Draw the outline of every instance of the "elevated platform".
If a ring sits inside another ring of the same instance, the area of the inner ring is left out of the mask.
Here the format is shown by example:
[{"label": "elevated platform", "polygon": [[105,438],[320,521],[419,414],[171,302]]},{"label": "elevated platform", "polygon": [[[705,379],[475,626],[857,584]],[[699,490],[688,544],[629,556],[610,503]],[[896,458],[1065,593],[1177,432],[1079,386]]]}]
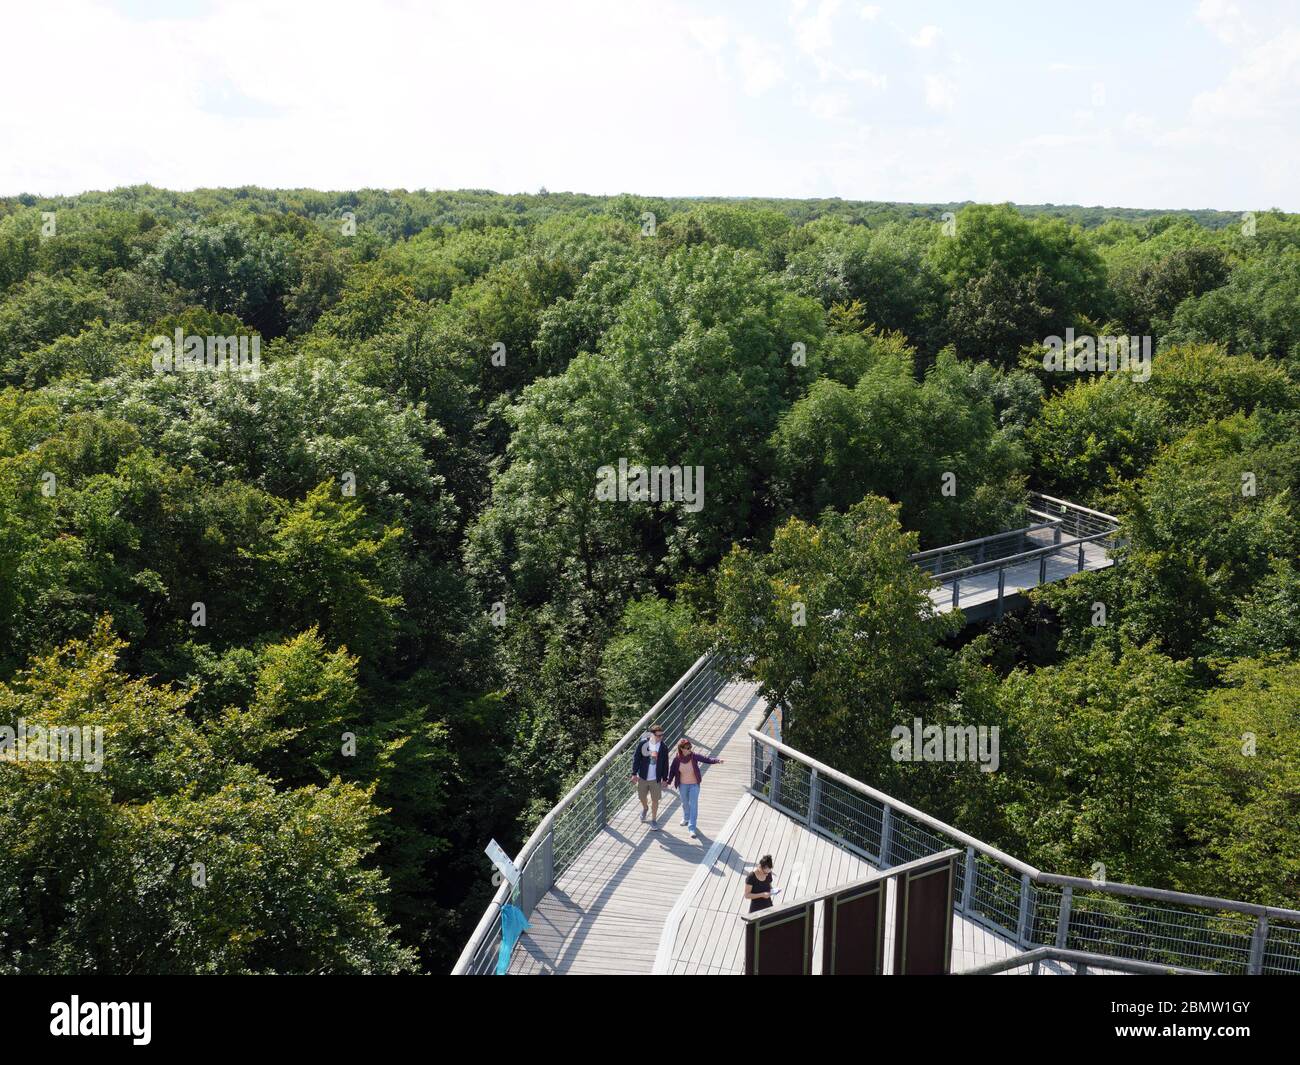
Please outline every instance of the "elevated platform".
[{"label": "elevated platform", "polygon": [[[739,915],[748,911],[743,881],[761,855],[772,855],[779,903],[797,902],[864,879],[877,868],[852,852],[752,796],[746,795],[737,805],[715,849],[714,862],[699,868],[666,921],[655,972],[664,974],[743,975],[744,965],[744,930]],[[961,971],[1015,958],[1021,951],[1009,938],[996,934],[958,914],[953,917],[953,970]],[[815,922],[813,960],[815,972],[822,964],[821,909]],[[893,956],[892,899],[887,909],[886,956]]]},{"label": "elevated platform", "polygon": [[[702,753],[724,759],[724,764],[707,767],[703,773],[698,821],[701,837],[693,840],[681,822],[681,802],[674,792],[664,791],[658,832],[640,820],[640,802],[631,796],[611,813],[608,822],[558,878],[530,916],[531,929],[520,938],[512,959],[510,973],[652,973],[665,923],[696,871],[703,866],[738,801],[746,795],[750,777],[748,732],[761,726],[769,710],[751,682],[728,682],[707,704],[686,732]],[[627,767],[614,766],[612,772],[630,775],[630,761]]]},{"label": "elevated platform", "polygon": [[[884,928],[891,928],[897,877],[932,855],[952,864],[953,912],[950,971],[1042,974],[1167,972],[1300,973],[1300,911],[1133,885],[1105,883],[1045,872],[780,742],[780,722],[751,681],[737,678],[723,656],[706,652],[544,817],[514,859],[519,883],[502,883],[452,970],[457,974],[733,974],[744,969],[744,878],[763,854],[774,856],[779,905],[807,900],[819,915],[827,891],[881,874],[886,881]],[[1050,497],[1033,495],[1028,511],[1035,525],[918,553],[911,560],[935,580],[930,598],[937,611],[961,609],[968,621],[1001,613],[1038,585],[1109,567],[1119,531],[1114,517]],[[631,781],[631,755],[652,720],[661,721],[669,744],[686,734],[702,752],[725,760],[703,773],[697,840],[680,823],[680,799],[665,790],[657,830],[642,821]],[[527,914],[531,926],[510,949],[503,943],[502,912],[510,904]],[[893,965],[888,931],[883,971]]]}]

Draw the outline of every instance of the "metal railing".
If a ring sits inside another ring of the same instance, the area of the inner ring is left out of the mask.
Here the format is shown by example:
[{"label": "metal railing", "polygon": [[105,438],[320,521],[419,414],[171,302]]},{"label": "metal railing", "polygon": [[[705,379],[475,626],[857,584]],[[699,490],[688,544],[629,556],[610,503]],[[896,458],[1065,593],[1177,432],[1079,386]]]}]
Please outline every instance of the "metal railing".
[{"label": "metal railing", "polygon": [[[1102,548],[1106,554],[1116,545],[1120,522],[1113,516],[1040,493],[1030,493],[1028,513],[1041,521],[1022,528],[914,553],[908,557],[940,585],[951,589],[951,604],[954,609],[960,608],[963,582],[988,574],[997,573],[996,612],[1001,615],[1005,597],[1019,590],[1049,582],[1049,566],[1055,558],[1067,560],[1075,572],[1082,572],[1087,566],[1089,544]],[[1017,585],[1008,593],[1006,577],[1009,569],[1025,567],[1033,585]],[[1038,562],[1036,581],[1033,570],[1033,562]],[[980,588],[978,594],[985,595],[990,589]]]},{"label": "metal railing", "polygon": [[1053,947],[1041,947],[965,971],[956,975],[1039,975],[1045,971],[1058,975],[1118,974],[1137,975],[1213,975],[1204,970],[1165,965],[1125,958],[1118,958]]},{"label": "metal railing", "polygon": [[[732,676],[722,656],[710,651],[701,656],[658,702],[654,705],[542,819],[513,862],[521,872],[520,890],[515,894],[515,902],[527,915],[588,844],[601,832],[608,818],[635,794],[631,774],[631,753],[652,721],[663,725],[665,741],[674,745]],[[495,971],[501,943],[501,908],[513,897],[510,883],[503,883],[490,903],[452,971],[453,975],[485,975]]]},{"label": "metal railing", "polygon": [[751,790],[756,796],[883,870],[957,846],[965,850],[965,861],[958,864],[956,913],[1027,951],[1042,946],[1177,967],[1232,974],[1300,973],[1300,911],[1118,883],[1106,884],[1043,872],[898,800],[849,777],[773,739],[761,730],[751,730]]},{"label": "metal railing", "polygon": [[[790,902],[738,915],[744,925],[768,922],[806,910],[812,918],[812,928],[825,925],[828,902],[835,898],[857,893],[858,889],[878,885],[882,887],[881,916],[885,928],[881,929],[879,956],[875,958],[878,973],[895,973],[894,933],[885,913],[896,912],[898,882],[906,875],[940,868],[951,863],[954,870],[960,866],[961,850],[950,848],[935,854],[884,870],[873,870],[867,877],[804,895]],[[821,952],[821,974],[830,974],[832,962],[823,948]],[[814,965],[819,951],[815,947],[811,952]],[[749,955],[746,950],[746,972],[748,976]]]}]

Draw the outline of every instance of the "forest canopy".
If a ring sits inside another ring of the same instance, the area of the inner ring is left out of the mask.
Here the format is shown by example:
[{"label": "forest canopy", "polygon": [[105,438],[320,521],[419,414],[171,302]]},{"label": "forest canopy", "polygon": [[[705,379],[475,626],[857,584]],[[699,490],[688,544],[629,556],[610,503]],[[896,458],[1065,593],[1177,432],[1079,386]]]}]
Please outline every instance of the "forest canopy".
[{"label": "forest canopy", "polygon": [[[483,845],[493,836],[512,852],[555,799],[710,645],[735,650],[772,698],[791,706],[790,733],[803,749],[1041,867],[1085,877],[1102,860],[1113,878],[1300,908],[1296,736],[1300,734],[1300,217],[1071,207],[437,192],[210,189],[179,193],[143,186],[65,197],[0,198],[0,724],[102,728],[104,767],[0,760],[0,904],[25,918],[0,926],[0,972],[446,972],[493,891]],[[925,579],[907,553],[1013,527],[1032,487],[1119,515],[1126,533],[1120,565],[1039,590],[1025,612],[969,630],[924,615]],[[998,724],[1006,747],[999,773],[896,764],[888,758],[889,727],[919,714],[940,722]],[[595,493],[600,468],[702,470],[699,508],[671,496],[612,504]],[[1097,365],[1051,370],[1043,352],[1066,334],[1149,344],[1148,376]],[[777,624],[798,596],[817,618],[809,628]]]}]

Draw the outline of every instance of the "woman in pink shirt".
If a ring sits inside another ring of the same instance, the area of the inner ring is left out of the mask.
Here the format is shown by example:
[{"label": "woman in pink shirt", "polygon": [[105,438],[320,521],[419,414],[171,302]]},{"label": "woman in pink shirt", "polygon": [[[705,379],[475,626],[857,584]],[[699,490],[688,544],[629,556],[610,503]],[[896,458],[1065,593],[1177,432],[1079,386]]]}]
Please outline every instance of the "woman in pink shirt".
[{"label": "woman in pink shirt", "polygon": [[665,782],[670,787],[678,786],[682,801],[683,815],[682,826],[689,826],[691,838],[698,838],[697,819],[700,785],[702,777],[701,765],[723,764],[723,759],[715,759],[694,753],[691,741],[683,737],[679,742]]}]

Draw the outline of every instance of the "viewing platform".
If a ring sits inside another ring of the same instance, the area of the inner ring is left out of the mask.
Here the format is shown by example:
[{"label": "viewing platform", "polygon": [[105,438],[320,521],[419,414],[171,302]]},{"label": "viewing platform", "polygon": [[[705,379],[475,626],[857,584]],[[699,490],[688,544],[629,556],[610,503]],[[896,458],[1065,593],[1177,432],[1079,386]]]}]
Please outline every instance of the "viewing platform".
[{"label": "viewing platform", "polygon": [[[870,972],[927,971],[959,973],[1300,973],[1300,912],[1133,885],[1102,883],[1042,871],[782,743],[780,714],[769,707],[755,682],[740,677],[721,655],[706,653],[544,818],[514,860],[520,883],[502,883],[452,971],[457,974],[739,974],[795,959],[807,973],[863,971],[824,956],[859,925],[867,912],[872,933]],[[1109,516],[1039,496],[1030,510],[1039,521],[1026,529],[914,555],[963,611],[992,603],[995,610],[1037,583],[1108,565],[1118,526]],[[652,720],[660,723],[670,748],[687,735],[699,752],[724,761],[702,770],[697,839],[681,823],[680,799],[665,787],[657,827],[643,821],[631,778],[632,754]],[[745,877],[765,853],[773,856],[776,906],[755,921],[743,897]],[[908,943],[915,916],[928,906],[929,962],[939,968],[919,969],[910,960],[920,941]],[[518,906],[530,924],[517,941],[502,948],[502,910]],[[939,894],[917,883],[941,873],[948,894]],[[1019,584],[1024,567],[1033,564],[1035,581]],[[849,909],[866,897],[879,909]],[[996,582],[992,599],[986,597],[989,572]],[[845,957],[862,942],[845,941]]]},{"label": "viewing platform", "polygon": [[911,560],[931,574],[937,584],[929,595],[939,613],[961,609],[967,622],[982,621],[1024,604],[1024,592],[1041,585],[1063,580],[1080,573],[1102,569],[1113,564],[1112,551],[1117,542],[1119,523],[1113,516],[1037,492],[1030,495],[1028,513],[1036,521],[1021,528],[911,554]]}]

